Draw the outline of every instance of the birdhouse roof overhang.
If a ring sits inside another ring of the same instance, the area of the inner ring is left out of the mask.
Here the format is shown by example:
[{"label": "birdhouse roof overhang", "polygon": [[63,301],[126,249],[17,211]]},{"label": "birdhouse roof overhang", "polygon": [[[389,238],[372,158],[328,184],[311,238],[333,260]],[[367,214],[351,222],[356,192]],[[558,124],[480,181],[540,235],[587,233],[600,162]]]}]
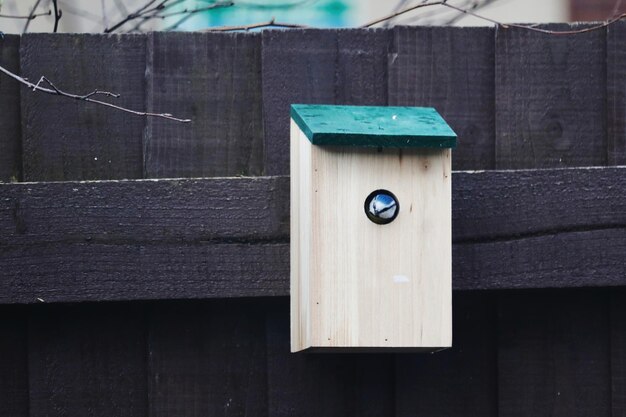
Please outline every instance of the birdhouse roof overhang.
[{"label": "birdhouse roof overhang", "polygon": [[291,117],[313,145],[330,146],[391,147],[400,148],[410,148],[414,147],[433,148],[456,148],[456,134],[434,108],[426,107],[351,106],[343,105],[320,105],[292,104],[291,109]]}]

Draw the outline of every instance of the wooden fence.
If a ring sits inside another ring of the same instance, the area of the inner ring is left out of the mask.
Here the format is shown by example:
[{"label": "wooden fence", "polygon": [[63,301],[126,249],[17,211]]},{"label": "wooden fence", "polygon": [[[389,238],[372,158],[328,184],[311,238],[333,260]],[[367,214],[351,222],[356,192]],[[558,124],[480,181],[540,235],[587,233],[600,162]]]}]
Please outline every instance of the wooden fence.
[{"label": "wooden fence", "polygon": [[[120,93],[119,105],[193,118],[191,125],[133,115],[31,91],[0,76],[0,181],[13,182],[0,185],[0,416],[198,416],[221,415],[305,416],[626,416],[626,291],[619,287],[626,285],[626,177],[626,157],[626,21],[601,30],[570,36],[547,35],[518,29],[410,27],[379,30],[301,30],[227,34],[197,33],[156,33],[144,35],[9,35],[0,41],[0,64],[36,81],[43,74],[65,91],[87,93],[97,88]],[[460,136],[453,158],[453,238],[454,348],[437,354],[289,355],[288,274],[288,107],[292,103],[435,106]]]}]

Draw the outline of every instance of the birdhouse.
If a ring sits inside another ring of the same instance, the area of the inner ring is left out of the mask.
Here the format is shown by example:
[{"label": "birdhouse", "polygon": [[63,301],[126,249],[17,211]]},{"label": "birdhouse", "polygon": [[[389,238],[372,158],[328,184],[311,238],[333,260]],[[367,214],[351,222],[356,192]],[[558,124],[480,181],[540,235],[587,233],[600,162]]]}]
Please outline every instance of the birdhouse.
[{"label": "birdhouse", "polygon": [[291,350],[368,351],[432,351],[451,346],[452,337],[451,298],[451,148],[456,147],[456,135],[434,108],[316,105],[291,105]]}]

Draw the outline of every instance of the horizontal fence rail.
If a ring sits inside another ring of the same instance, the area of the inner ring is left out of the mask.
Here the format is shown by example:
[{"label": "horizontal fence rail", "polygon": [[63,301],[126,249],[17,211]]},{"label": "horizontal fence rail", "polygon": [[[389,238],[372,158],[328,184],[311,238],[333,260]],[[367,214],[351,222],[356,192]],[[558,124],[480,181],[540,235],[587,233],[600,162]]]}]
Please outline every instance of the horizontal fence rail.
[{"label": "horizontal fence rail", "polygon": [[[20,303],[147,299],[176,299],[275,296],[288,295],[289,288],[289,177],[257,177],[253,178],[227,178],[0,184],[0,265],[4,278],[0,283],[0,303]],[[505,171],[459,172],[453,173],[453,287],[458,290],[626,285],[626,167]]]}]

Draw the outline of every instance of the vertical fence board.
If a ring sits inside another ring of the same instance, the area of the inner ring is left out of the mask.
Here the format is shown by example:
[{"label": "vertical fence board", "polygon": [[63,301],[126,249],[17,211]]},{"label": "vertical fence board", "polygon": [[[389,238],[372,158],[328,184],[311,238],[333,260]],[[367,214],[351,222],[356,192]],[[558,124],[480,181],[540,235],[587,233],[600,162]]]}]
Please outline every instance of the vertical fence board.
[{"label": "vertical fence board", "polygon": [[495,316],[496,312],[495,293],[455,292],[453,302],[454,310],[453,327],[453,348],[430,355],[420,354],[402,354],[397,356],[396,400],[396,416],[429,416],[434,415],[457,416],[497,416],[496,325]]},{"label": "vertical fence board", "polygon": [[327,30],[306,29],[302,30],[276,31],[271,30],[263,32],[262,70],[264,127],[265,137],[265,175],[284,175],[289,173],[289,133],[290,105],[295,103],[310,104],[335,104],[335,98],[337,51],[337,31]]},{"label": "vertical fence board", "polygon": [[[140,178],[142,174],[142,155],[141,140],[145,118],[91,103],[31,91],[25,87],[21,88],[24,180],[31,181]],[[22,74],[35,83],[43,74],[62,91],[85,95],[97,89],[121,94],[119,98],[98,96],[97,98],[136,110],[144,110],[145,35],[105,35],[27,34],[22,37],[20,52]]]},{"label": "vertical fence board", "polygon": [[622,288],[620,289],[612,289],[610,299],[610,324],[611,360],[611,387],[612,417],[626,417],[626,290]]},{"label": "vertical fence board", "polygon": [[608,163],[611,165],[622,165],[626,164],[626,21],[618,21],[607,28],[607,122],[608,144]]},{"label": "vertical fence board", "polygon": [[218,301],[187,303],[162,303],[152,312],[149,335],[149,355],[150,417],[235,416],[267,416],[267,390],[264,313],[257,300],[237,300],[228,302]]},{"label": "vertical fence board", "polygon": [[407,106],[431,106],[438,110],[457,134],[459,144],[453,155],[453,170],[494,169],[495,139],[494,93],[494,30],[489,28],[419,27],[395,27],[393,46],[388,59],[389,70],[389,104]]},{"label": "vertical fence board", "polygon": [[[0,182],[20,181],[22,177],[21,166],[21,126],[20,103],[20,84],[4,74],[0,74]],[[0,65],[16,74],[20,74],[19,53],[20,36],[15,35],[4,35],[0,40]]]},{"label": "vertical fence board", "polygon": [[29,323],[29,363],[30,395],[30,417],[57,416],[145,417],[147,412],[146,345],[142,306],[124,304],[106,304],[102,305],[71,305],[37,306],[33,308]]},{"label": "vertical fence board", "polygon": [[571,417],[576,416],[609,416],[611,411],[609,340],[608,299],[605,291],[578,290],[574,291],[558,290],[539,292],[519,292],[502,294],[499,301],[499,347],[498,360],[500,417],[529,416]]},{"label": "vertical fence board", "polygon": [[28,375],[27,352],[27,332],[26,309],[19,306],[0,306],[0,416],[29,417],[28,398]]},{"label": "vertical fence board", "polygon": [[[496,28],[496,64],[495,68],[496,114],[496,165],[498,169],[537,168],[606,165],[606,33],[604,29],[576,35],[556,36],[515,28]],[[542,27],[555,30],[571,29],[571,25],[547,25]]]},{"label": "vertical fence board", "polygon": [[289,309],[288,300],[280,299],[274,303],[267,320],[268,390],[269,416],[274,417],[299,416],[305,417],[362,416],[394,416],[393,355],[383,354],[341,354],[331,353],[317,354],[301,353],[291,354],[289,343]]},{"label": "vertical fence board", "polygon": [[181,177],[258,175],[262,172],[263,154],[263,134],[261,88],[261,35],[252,33],[153,33],[148,36],[147,107],[149,111],[173,113],[178,117],[192,119],[191,123],[180,123],[162,119],[150,118],[147,122],[147,128],[144,140],[146,177]]},{"label": "vertical fence board", "polygon": [[376,30],[350,29],[348,30],[340,30],[337,35],[338,51],[336,90],[336,103],[352,105],[387,105],[387,55],[391,32],[387,30]]}]

